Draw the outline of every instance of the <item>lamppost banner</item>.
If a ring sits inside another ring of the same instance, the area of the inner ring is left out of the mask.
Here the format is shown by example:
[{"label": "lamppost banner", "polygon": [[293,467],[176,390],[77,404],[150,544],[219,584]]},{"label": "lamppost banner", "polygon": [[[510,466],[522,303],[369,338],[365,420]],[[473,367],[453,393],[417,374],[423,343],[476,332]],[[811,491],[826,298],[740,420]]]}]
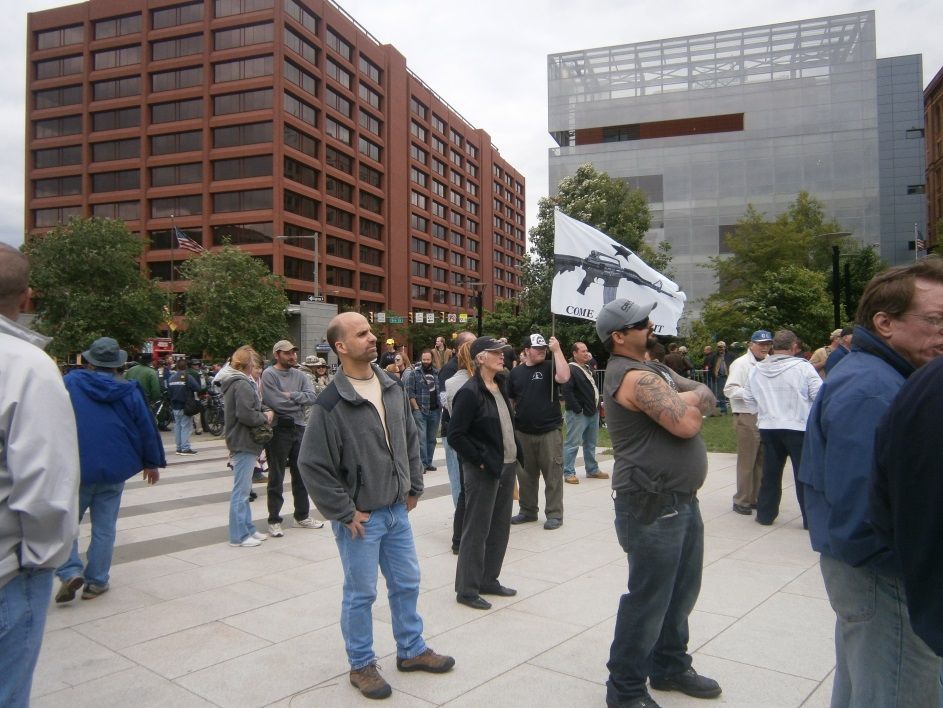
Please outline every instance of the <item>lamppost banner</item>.
[{"label": "lamppost banner", "polygon": [[656,301],[657,305],[650,315],[657,335],[676,335],[678,324],[687,298],[675,283],[649,266],[632,251],[600,231],[555,210],[554,274],[551,296],[551,313],[595,321],[599,310],[607,303],[619,298],[642,302]]}]

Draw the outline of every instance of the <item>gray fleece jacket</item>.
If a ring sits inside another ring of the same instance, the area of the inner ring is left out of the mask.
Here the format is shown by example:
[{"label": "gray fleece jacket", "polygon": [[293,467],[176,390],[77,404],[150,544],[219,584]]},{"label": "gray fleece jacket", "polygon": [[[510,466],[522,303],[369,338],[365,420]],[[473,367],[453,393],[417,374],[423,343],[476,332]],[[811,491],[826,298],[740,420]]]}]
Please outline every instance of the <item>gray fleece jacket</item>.
[{"label": "gray fleece jacket", "polygon": [[224,399],[224,431],[227,447],[232,452],[246,452],[258,455],[264,447],[251,439],[251,429],[267,422],[261,400],[255,382],[245,374],[228,366],[215,378],[220,382]]},{"label": "gray fleece jacket", "polygon": [[300,472],[308,492],[324,518],[347,523],[352,520],[355,510],[366,512],[404,501],[408,494],[421,495],[423,488],[423,470],[420,459],[418,434],[403,388],[374,364],[373,369],[381,384],[389,442],[375,407],[358,395],[341,368],[333,381],[321,394],[312,407],[298,458]]}]

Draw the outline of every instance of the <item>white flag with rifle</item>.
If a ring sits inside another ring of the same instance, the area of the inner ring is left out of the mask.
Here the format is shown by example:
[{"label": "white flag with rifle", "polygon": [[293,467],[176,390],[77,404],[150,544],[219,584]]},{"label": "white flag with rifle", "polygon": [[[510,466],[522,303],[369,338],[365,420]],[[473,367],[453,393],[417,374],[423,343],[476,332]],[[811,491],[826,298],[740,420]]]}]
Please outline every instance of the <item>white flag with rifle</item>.
[{"label": "white flag with rifle", "polygon": [[595,228],[569,217],[557,209],[555,213],[554,274],[551,297],[551,313],[595,321],[598,312],[607,303],[619,298],[627,298],[634,301],[656,301],[657,305],[650,315],[657,335],[674,335],[687,297],[676,284],[646,264],[635,253]]}]

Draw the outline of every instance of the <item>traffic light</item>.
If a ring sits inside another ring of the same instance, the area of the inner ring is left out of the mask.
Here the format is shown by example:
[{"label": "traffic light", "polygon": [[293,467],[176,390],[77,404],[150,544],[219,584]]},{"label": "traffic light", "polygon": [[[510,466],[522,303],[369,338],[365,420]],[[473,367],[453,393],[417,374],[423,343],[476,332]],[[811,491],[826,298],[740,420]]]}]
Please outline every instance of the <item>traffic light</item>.
[{"label": "traffic light", "polygon": [[369,311],[368,314],[369,321],[371,324],[374,323],[375,316],[373,311]]},{"label": "traffic light", "polygon": [[409,324],[413,324],[413,313],[411,310],[408,314],[408,320]]}]

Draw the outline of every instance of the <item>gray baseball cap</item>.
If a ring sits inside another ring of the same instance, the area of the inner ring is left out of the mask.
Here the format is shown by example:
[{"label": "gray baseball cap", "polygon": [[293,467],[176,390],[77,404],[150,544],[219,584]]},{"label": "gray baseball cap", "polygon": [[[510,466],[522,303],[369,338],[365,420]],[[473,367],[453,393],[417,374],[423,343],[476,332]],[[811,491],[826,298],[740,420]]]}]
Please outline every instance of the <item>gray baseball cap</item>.
[{"label": "gray baseball cap", "polygon": [[612,301],[605,305],[599,313],[596,322],[596,331],[599,339],[604,343],[609,340],[613,332],[638,323],[646,319],[651,311],[657,306],[657,302],[635,302],[625,298],[621,298]]}]

